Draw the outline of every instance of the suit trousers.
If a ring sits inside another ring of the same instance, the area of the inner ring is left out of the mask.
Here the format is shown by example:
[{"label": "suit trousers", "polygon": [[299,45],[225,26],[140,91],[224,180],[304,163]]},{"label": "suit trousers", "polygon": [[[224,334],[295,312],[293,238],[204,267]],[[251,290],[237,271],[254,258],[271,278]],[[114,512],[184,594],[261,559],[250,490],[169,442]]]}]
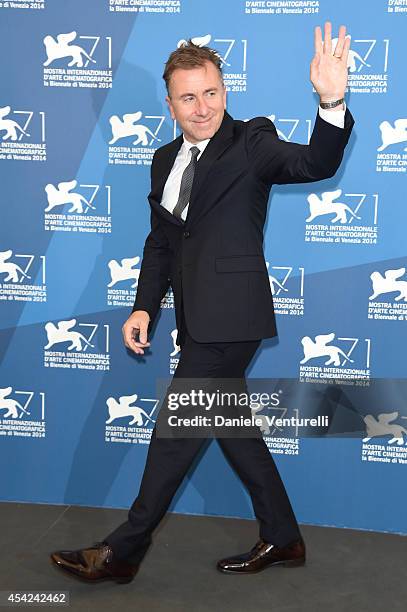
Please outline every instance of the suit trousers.
[{"label": "suit trousers", "polygon": [[[137,564],[142,560],[152,541],[152,532],[165,514],[176,492],[201,448],[208,442],[208,438],[168,438],[157,436],[157,426],[155,426],[151,437],[144,471],[138,495],[129,509],[128,520],[120,525],[104,539],[111,547],[118,558]],[[280,546],[287,545],[300,537],[300,531],[288,497],[274,461],[262,437],[220,438],[216,439],[226,458],[238,475],[250,494],[255,515],[260,523],[259,535],[265,541]],[[180,336],[181,355],[173,378],[244,378],[244,373],[262,340],[239,342],[199,343],[190,338],[183,315]]]}]

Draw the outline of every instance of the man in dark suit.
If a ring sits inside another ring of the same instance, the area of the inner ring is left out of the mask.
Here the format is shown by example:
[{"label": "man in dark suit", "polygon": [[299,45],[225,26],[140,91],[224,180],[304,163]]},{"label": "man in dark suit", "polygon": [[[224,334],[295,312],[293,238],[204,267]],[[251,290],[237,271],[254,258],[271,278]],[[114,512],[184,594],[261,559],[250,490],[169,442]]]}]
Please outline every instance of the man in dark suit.
[{"label": "man in dark suit", "polygon": [[[181,357],[173,379],[241,379],[262,340],[276,335],[272,296],[263,251],[263,230],[272,183],[281,184],[317,181],[333,176],[339,167],[354,121],[344,102],[349,44],[345,26],[341,26],[335,51],[331,43],[331,24],[326,22],[323,43],[321,28],[315,28],[315,55],[311,64],[311,80],[321,100],[309,146],[279,140],[274,124],[266,118],[258,117],[246,122],[235,120],[226,112],[226,92],[222,78],[220,57],[212,50],[189,43],[173,52],[167,61],[164,76],[168,91],[167,102],[172,116],[182,128],[182,135],[156,151],[151,168],[151,231],[146,239],[136,298],[132,313],[123,327],[125,345],[139,355],[150,345],[148,338],[166,292],[172,285]],[[52,559],[58,566],[87,580],[111,579],[121,582],[131,581],[151,542],[151,534],[163,516],[205,439],[198,437],[172,438],[159,435],[154,427],[139,493],[129,511],[128,520],[101,541],[86,549],[53,552]],[[248,489],[260,527],[260,539],[249,552],[218,561],[217,568],[222,572],[253,573],[272,565],[298,566],[305,563],[305,545],[289,500],[271,454],[262,437],[217,438],[222,450]]]}]

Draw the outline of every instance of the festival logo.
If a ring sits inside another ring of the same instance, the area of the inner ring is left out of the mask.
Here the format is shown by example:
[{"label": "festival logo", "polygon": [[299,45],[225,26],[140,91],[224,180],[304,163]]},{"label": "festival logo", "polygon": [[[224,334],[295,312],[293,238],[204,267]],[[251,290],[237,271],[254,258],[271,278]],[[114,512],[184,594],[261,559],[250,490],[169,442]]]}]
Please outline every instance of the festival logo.
[{"label": "festival logo", "polygon": [[355,193],[343,193],[341,188],[333,191],[327,191],[319,195],[313,192],[307,196],[309,214],[306,218],[304,241],[309,242],[369,245],[378,244],[378,218],[379,194]]},{"label": "festival logo", "polygon": [[33,254],[21,254],[13,253],[12,249],[0,252],[0,300],[17,301],[42,302],[46,302],[47,297],[46,278],[46,267],[45,256],[40,256]]},{"label": "festival logo", "polygon": [[312,123],[311,119],[289,118],[277,117],[275,114],[265,116],[271,121],[272,121],[276,129],[277,134],[280,139],[286,142],[295,142],[300,141],[309,144],[312,131]]},{"label": "festival logo", "polygon": [[[407,465],[407,430],[405,426],[407,417],[399,417],[399,412],[395,411],[388,413],[382,413],[377,416],[369,414],[364,417],[364,421],[366,429],[366,437],[363,437],[361,451],[361,460],[367,462],[378,462],[386,464],[400,464]],[[405,420],[401,423],[401,419]]]},{"label": "festival logo", "polygon": [[174,374],[176,369],[179,362],[179,356],[181,349],[180,345],[176,343],[178,332],[178,328],[173,328],[170,333],[172,343],[171,351],[169,355],[169,367],[170,375]]},{"label": "festival logo", "polygon": [[[390,39],[386,38],[380,39],[374,38],[370,39],[366,38],[353,38],[348,33],[346,38],[352,38],[352,41],[347,60],[348,78],[346,91],[358,94],[386,94],[388,91],[389,81],[388,77],[389,65],[389,55]],[[332,38],[332,53],[333,55],[339,38]],[[314,86],[312,91],[316,92]]]},{"label": "festival logo", "polygon": [[387,0],[387,12],[392,14],[395,15],[402,15],[407,13],[407,0]]},{"label": "festival logo", "polygon": [[279,315],[300,316],[304,315],[304,285],[305,271],[303,267],[295,268],[291,266],[270,266],[270,262],[266,261],[266,265],[268,270],[270,287],[273,297],[273,301],[275,313]]},{"label": "festival logo", "polygon": [[[382,121],[379,126],[380,134],[380,144],[377,149],[376,171],[379,172],[405,173],[407,170],[407,118],[398,118],[391,122],[387,120]],[[381,152],[386,150],[386,154]]]},{"label": "festival logo", "polygon": [[142,13],[152,15],[158,14],[173,15],[180,15],[182,4],[182,0],[156,0],[108,0],[110,12],[122,12]]},{"label": "festival logo", "polygon": [[78,324],[75,318],[70,320],[64,320],[54,323],[49,321],[44,325],[47,338],[47,342],[44,347],[44,367],[55,368],[82,369],[97,371],[110,370],[109,339],[110,333],[109,324],[83,322]]},{"label": "festival logo", "polygon": [[[230,92],[247,92],[247,57],[248,39],[236,39],[232,38],[228,39],[223,37],[215,38],[210,34],[206,34],[201,36],[191,37],[192,42],[199,47],[209,46],[215,50],[221,61],[221,65],[225,87]],[[182,39],[177,42],[177,48],[187,45],[187,40]]]},{"label": "festival logo", "polygon": [[335,379],[342,383],[345,379],[349,385],[353,381],[357,384],[369,384],[371,361],[371,338],[362,339],[351,337],[339,337],[332,331],[331,333],[317,335],[313,338],[305,335],[301,340],[303,356],[300,362],[299,376],[301,381],[310,382],[321,382],[321,379]]},{"label": "festival logo", "polygon": [[[298,408],[289,408],[282,403],[283,390],[279,389],[278,391],[269,395],[265,404],[262,399],[251,400],[250,405],[250,409],[252,417],[257,422],[270,453],[295,456],[299,456],[300,450],[299,428],[297,424],[299,419],[300,412]],[[254,384],[261,384],[258,378]]]},{"label": "festival logo", "polygon": [[47,34],[43,40],[46,58],[44,62],[43,81],[44,86],[49,87],[88,88],[112,88],[112,39],[109,35],[104,37],[98,36],[78,35],[76,31],[66,33],[61,33],[55,36]]},{"label": "festival logo", "polygon": [[20,11],[21,9],[32,10],[42,10],[46,8],[46,0],[2,0],[0,3],[0,8],[9,9],[16,9]]},{"label": "festival logo", "polygon": [[112,229],[111,216],[111,185],[102,186],[98,184],[80,184],[75,180],[59,182],[56,186],[50,182],[44,187],[45,191],[47,204],[44,213],[44,230],[51,231],[97,233],[110,234]]},{"label": "festival logo", "polygon": [[[275,114],[268,115],[260,115],[270,120],[274,125],[278,138],[285,142],[291,142],[309,144],[312,132],[313,121],[310,119],[305,119],[297,117],[293,118],[282,117]],[[251,119],[251,117],[242,120],[246,122]]]},{"label": "festival logo", "polygon": [[44,438],[46,434],[45,411],[45,393],[32,390],[18,390],[9,385],[8,387],[0,388],[0,436],[11,436],[35,438]]},{"label": "festival logo", "polygon": [[140,256],[136,256],[129,258],[124,258],[119,261],[114,259],[110,260],[107,265],[109,270],[110,281],[107,286],[107,306],[113,306],[128,307],[134,303],[140,272]]},{"label": "festival logo", "polygon": [[[155,151],[160,146],[161,140],[159,134],[165,120],[165,115],[143,115],[142,111],[135,111],[137,112],[124,114],[123,116],[114,115],[110,116],[109,120],[111,131],[111,138],[109,141],[109,164],[124,164],[144,166],[149,166]],[[115,144],[120,140],[120,145]]]},{"label": "festival logo", "polygon": [[171,287],[170,286],[166,294],[162,299],[160,304],[160,308],[163,309],[174,309],[175,305],[174,300],[174,296],[173,291]]},{"label": "festival logo", "polygon": [[301,0],[301,2],[283,2],[276,0],[243,0],[244,4],[244,11],[246,15],[271,15],[275,16],[295,14],[296,15],[302,15],[319,14],[320,3],[319,0]]},{"label": "festival logo", "polygon": [[108,412],[105,429],[105,442],[113,443],[117,442],[121,443],[136,444],[148,444],[155,424],[155,413],[159,404],[159,400],[147,398],[139,398],[139,394],[134,394],[129,396],[122,396],[117,399],[114,397],[109,397],[106,401]]},{"label": "festival logo", "polygon": [[45,122],[45,113],[41,111],[37,112],[30,110],[13,110],[9,105],[0,108],[0,160],[27,161],[46,161]]},{"label": "festival logo", "polygon": [[407,321],[407,286],[406,267],[397,269],[388,269],[383,273],[377,270],[373,271],[370,276],[372,292],[369,296],[368,315],[368,319],[380,320]]}]

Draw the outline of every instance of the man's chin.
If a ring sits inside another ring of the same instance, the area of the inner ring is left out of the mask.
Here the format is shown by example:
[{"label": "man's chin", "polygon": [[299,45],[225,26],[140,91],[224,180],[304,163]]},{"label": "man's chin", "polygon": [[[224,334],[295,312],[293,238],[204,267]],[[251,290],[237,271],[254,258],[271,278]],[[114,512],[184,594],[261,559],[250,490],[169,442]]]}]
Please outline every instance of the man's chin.
[{"label": "man's chin", "polygon": [[208,126],[196,127],[195,128],[193,132],[195,139],[200,140],[204,140],[212,138],[216,131],[212,123],[210,126],[208,123]]},{"label": "man's chin", "polygon": [[213,129],[207,129],[196,133],[196,138],[200,140],[204,140],[212,138],[215,132]]}]

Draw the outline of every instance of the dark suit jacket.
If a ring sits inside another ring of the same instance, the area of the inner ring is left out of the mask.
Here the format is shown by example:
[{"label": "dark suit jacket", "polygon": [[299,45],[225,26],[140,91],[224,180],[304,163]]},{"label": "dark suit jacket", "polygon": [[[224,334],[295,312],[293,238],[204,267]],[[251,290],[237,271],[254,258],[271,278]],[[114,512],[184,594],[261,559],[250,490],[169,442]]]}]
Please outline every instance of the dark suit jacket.
[{"label": "dark suit jacket", "polygon": [[155,151],[151,168],[151,191],[148,197],[151,208],[151,231],[146,238],[136,297],[132,312],[145,309],[150,316],[149,332],[158,313],[161,300],[171,284],[174,296],[177,327],[180,331],[182,298],[188,331],[194,340],[201,342],[220,342],[253,340],[276,336],[276,328],[272,296],[263,251],[263,230],[271,184],[312,182],[332,177],[338,169],[354,123],[351,113],[346,109],[344,129],[333,126],[317,115],[309,146],[279,140],[274,124],[265,117],[257,117],[246,122],[234,120],[226,111],[220,127],[208,144],[197,163],[187,217],[185,223],[176,218],[160,204],[164,186],[183,140],[182,135]]}]

